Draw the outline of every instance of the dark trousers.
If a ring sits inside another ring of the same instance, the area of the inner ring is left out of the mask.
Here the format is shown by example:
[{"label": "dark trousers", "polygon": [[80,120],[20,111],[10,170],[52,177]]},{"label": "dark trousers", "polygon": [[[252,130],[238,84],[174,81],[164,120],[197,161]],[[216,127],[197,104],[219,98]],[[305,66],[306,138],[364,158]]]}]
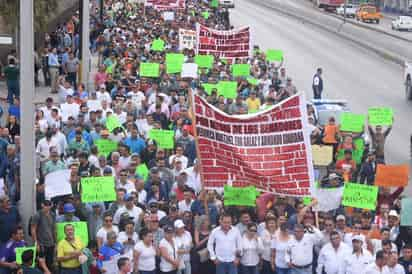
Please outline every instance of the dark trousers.
[{"label": "dark trousers", "polygon": [[177,272],[177,270],[173,270],[173,271],[166,272],[160,271],[161,274],[176,274]]},{"label": "dark trousers", "polygon": [[44,85],[47,86],[51,86],[51,81],[49,72],[49,68],[47,67],[43,67],[42,70],[44,81]]},{"label": "dark trousers", "polygon": [[321,99],[322,91],[318,91],[314,89],[313,90],[313,99]]},{"label": "dark trousers", "polygon": [[19,93],[20,95],[19,88],[19,81],[17,80],[8,80],[7,83],[8,92],[7,99],[8,103],[11,104],[13,103],[13,99],[14,97],[19,98]]},{"label": "dark trousers", "polygon": [[82,270],[79,266],[78,268],[61,268],[60,270],[60,274],[82,274]]},{"label": "dark trousers", "polygon": [[55,246],[48,247],[44,246],[41,246],[41,250],[45,259],[47,267],[48,267],[51,272],[53,272],[54,268],[54,258]]},{"label": "dark trousers", "polygon": [[70,82],[72,84],[74,91],[77,87],[77,72],[68,72],[66,78],[66,80]]},{"label": "dark trousers", "polygon": [[262,274],[273,274],[276,272],[274,271],[273,271],[271,267],[271,263],[269,261],[263,260],[262,268],[261,273]]},{"label": "dark trousers", "polygon": [[240,265],[239,272],[239,274],[258,274],[258,266],[250,266]]}]

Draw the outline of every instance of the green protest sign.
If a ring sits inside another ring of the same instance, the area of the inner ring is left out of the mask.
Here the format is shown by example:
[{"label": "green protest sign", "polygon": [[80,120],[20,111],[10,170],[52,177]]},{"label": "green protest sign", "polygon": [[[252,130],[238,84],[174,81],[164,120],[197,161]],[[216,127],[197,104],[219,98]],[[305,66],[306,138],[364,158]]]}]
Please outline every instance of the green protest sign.
[{"label": "green protest sign", "polygon": [[95,141],[95,144],[98,149],[99,155],[103,155],[107,158],[111,152],[115,151],[117,149],[118,143],[114,141],[107,139],[99,139]]},{"label": "green protest sign", "polygon": [[116,200],[115,183],[115,178],[111,176],[105,176],[103,177],[89,177],[81,178],[81,198],[83,203],[98,202],[107,202]]},{"label": "green protest sign", "polygon": [[[352,159],[357,163],[355,164],[359,164],[362,162],[362,158],[363,156],[365,143],[363,139],[364,138],[357,138],[353,140],[355,147],[355,148],[352,152]],[[337,159],[339,160],[344,159],[344,149],[340,149],[338,152],[338,154]]]},{"label": "green protest sign", "polygon": [[217,89],[217,84],[203,83],[202,86],[207,94],[210,95],[211,95],[213,89]]},{"label": "green protest sign", "polygon": [[158,38],[153,41],[151,46],[151,50],[156,51],[164,51],[165,46],[165,42],[162,39]]},{"label": "green protest sign", "polygon": [[349,183],[345,183],[344,188],[342,199],[342,204],[345,206],[364,209],[375,210],[376,206],[378,191],[378,186],[373,186],[356,183],[351,183],[347,182]]},{"label": "green protest sign", "polygon": [[258,79],[251,77],[247,77],[247,79],[245,79],[249,82],[248,83],[255,86],[258,85]]},{"label": "green protest sign", "polygon": [[304,197],[303,200],[303,204],[306,206],[311,204],[312,202],[312,198],[310,197]]},{"label": "green protest sign", "polygon": [[237,96],[238,95],[237,90],[237,82],[235,81],[220,81],[217,85],[218,93],[219,97],[221,95],[225,97],[226,98],[235,99]]},{"label": "green protest sign", "polygon": [[172,130],[165,130],[153,129],[149,131],[149,138],[154,139],[157,143],[160,148],[169,149],[173,149],[174,147],[174,131]]},{"label": "green protest sign", "polygon": [[114,129],[119,127],[122,128],[122,126],[117,116],[116,116],[112,114],[108,118],[107,116],[106,123],[106,128],[110,131],[108,132],[113,132]]},{"label": "green protest sign", "polygon": [[412,198],[408,198],[404,197],[406,198],[402,198],[401,203],[401,218],[400,222],[401,226],[412,226]]},{"label": "green protest sign", "polygon": [[356,114],[348,112],[343,112],[340,117],[340,122],[341,122],[340,126],[340,130],[343,131],[354,132],[356,133],[363,132],[364,128],[365,119],[365,115],[361,114]]},{"label": "green protest sign", "polygon": [[56,223],[57,243],[65,238],[64,227],[68,224],[69,224],[73,225],[74,229],[74,233],[76,237],[80,238],[81,242],[86,246],[87,246],[89,241],[88,230],[87,222],[65,222],[61,223]]},{"label": "green protest sign", "polygon": [[268,49],[266,52],[266,60],[271,61],[279,61],[279,62],[283,60],[284,56],[283,57],[283,52],[282,50]]},{"label": "green protest sign", "polygon": [[202,14],[202,18],[203,17],[207,20],[209,18],[210,14],[208,11],[205,11],[200,14]]},{"label": "green protest sign", "polygon": [[142,177],[143,177],[144,181],[146,181],[148,177],[149,173],[149,169],[147,168],[146,164],[143,163],[136,167],[135,175],[136,174]]},{"label": "green protest sign", "polygon": [[140,76],[143,77],[149,77],[154,78],[159,77],[160,73],[160,65],[157,63],[142,63],[141,62],[139,72],[140,70]]},{"label": "green protest sign", "polygon": [[209,2],[209,6],[212,8],[218,8],[219,3],[218,0],[212,0]]},{"label": "green protest sign", "polygon": [[243,188],[237,187],[233,187],[226,185],[224,187],[224,205],[227,206],[255,206],[256,204],[256,197],[258,196],[258,192],[257,192],[255,187],[254,186],[244,187]]},{"label": "green protest sign", "polygon": [[33,252],[33,262],[31,266],[31,267],[35,267],[36,255],[37,250],[36,246],[32,246],[28,247],[16,247],[15,250],[16,258],[16,262],[18,265],[22,265],[23,264],[22,257],[23,253],[27,250],[32,250]]},{"label": "green protest sign", "polygon": [[240,77],[245,76],[245,77],[250,75],[250,65],[248,64],[233,64],[232,67],[232,75],[235,77]]},{"label": "green protest sign", "polygon": [[182,66],[184,62],[184,56],[183,54],[179,54],[170,53],[166,54],[166,72],[169,74],[176,73],[180,73],[182,70]]},{"label": "green protest sign", "polygon": [[199,68],[212,68],[213,66],[214,60],[214,56],[212,55],[196,55],[194,59],[195,63],[197,64]]},{"label": "green protest sign", "polygon": [[378,126],[376,125],[384,126],[388,126],[392,125],[393,121],[393,111],[391,108],[385,107],[374,107],[368,109],[368,114],[369,124],[373,126]]},{"label": "green protest sign", "polygon": [[250,109],[249,111],[248,109],[248,114],[252,114],[260,112],[260,109]]}]

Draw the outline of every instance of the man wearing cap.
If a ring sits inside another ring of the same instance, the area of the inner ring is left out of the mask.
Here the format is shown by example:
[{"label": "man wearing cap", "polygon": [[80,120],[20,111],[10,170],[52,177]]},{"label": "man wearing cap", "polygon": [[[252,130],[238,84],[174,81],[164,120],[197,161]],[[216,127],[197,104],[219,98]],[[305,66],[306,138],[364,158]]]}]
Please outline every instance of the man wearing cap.
[{"label": "man wearing cap", "polygon": [[64,203],[63,210],[64,214],[62,215],[57,216],[56,221],[57,223],[70,222],[78,222],[81,220],[76,216],[74,214],[76,210],[72,203],[66,203],[65,205]]},{"label": "man wearing cap", "polygon": [[373,262],[373,257],[371,253],[367,249],[363,248],[363,244],[364,238],[360,235],[354,235],[352,238],[352,252],[347,255],[344,259],[343,264],[342,274],[359,274],[364,272],[365,267]]},{"label": "man wearing cap", "polygon": [[135,205],[134,203],[136,198],[133,194],[129,193],[125,193],[124,198],[125,204],[116,211],[113,218],[113,223],[117,225],[120,223],[121,215],[126,212],[129,214],[130,219],[134,222],[137,232],[140,228],[142,219],[143,219],[143,210]]},{"label": "man wearing cap", "polygon": [[402,241],[401,239],[398,239],[400,234],[399,226],[400,224],[400,217],[396,210],[393,209],[389,211],[388,218],[388,226],[390,230],[390,240],[396,244],[398,244],[397,245],[399,249],[403,246]]},{"label": "man wearing cap", "polygon": [[376,171],[377,164],[376,162],[375,153],[372,149],[368,152],[368,156],[366,160],[361,166],[360,170],[359,175],[360,176],[359,183],[364,184],[373,185],[374,183]]},{"label": "man wearing cap", "polygon": [[178,273],[183,274],[191,274],[190,253],[191,250],[193,246],[193,242],[191,234],[185,229],[185,225],[183,221],[179,219],[174,222],[175,234],[175,242],[178,248],[177,252],[179,255],[180,260],[181,258],[181,263],[184,269],[178,271]]}]

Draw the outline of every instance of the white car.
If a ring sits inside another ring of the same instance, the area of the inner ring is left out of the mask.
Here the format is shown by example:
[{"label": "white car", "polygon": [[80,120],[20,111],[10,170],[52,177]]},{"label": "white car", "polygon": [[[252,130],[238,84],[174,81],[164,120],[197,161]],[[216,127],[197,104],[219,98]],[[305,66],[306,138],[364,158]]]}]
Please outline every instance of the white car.
[{"label": "white car", "polygon": [[235,7],[234,2],[234,0],[219,0],[219,2],[220,6],[228,8],[233,8]]},{"label": "white car", "polygon": [[[347,4],[346,7],[346,17],[350,17],[355,18],[356,14],[357,6],[352,4]],[[345,4],[341,4],[336,10],[337,14],[343,16],[344,16],[345,12]]]},{"label": "white car", "polygon": [[395,30],[403,30],[412,31],[412,17],[408,16],[399,16],[394,20],[392,22],[392,29]]}]

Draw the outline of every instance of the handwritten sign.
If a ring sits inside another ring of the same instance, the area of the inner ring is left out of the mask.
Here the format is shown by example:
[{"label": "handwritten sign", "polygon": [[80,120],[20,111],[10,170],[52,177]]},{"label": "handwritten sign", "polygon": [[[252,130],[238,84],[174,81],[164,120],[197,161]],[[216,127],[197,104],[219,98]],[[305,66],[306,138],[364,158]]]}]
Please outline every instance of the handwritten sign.
[{"label": "handwritten sign", "polygon": [[110,153],[117,150],[118,143],[109,139],[99,139],[95,141],[95,144],[98,149],[99,155],[103,155],[107,158]]},{"label": "handwritten sign", "polygon": [[376,209],[376,204],[378,192],[378,186],[372,186],[355,183],[351,183],[347,182],[349,183],[345,183],[342,201],[342,205],[352,207],[372,210]]},{"label": "handwritten sign", "polygon": [[268,49],[266,52],[266,59],[269,61],[278,61],[278,62],[282,61],[284,57],[283,52],[282,50],[272,49]]},{"label": "handwritten sign", "polygon": [[178,73],[182,71],[182,66],[184,62],[184,55],[182,54],[181,54],[170,53],[166,54],[166,72],[169,74]]},{"label": "handwritten sign", "polygon": [[249,76],[250,74],[250,65],[248,64],[233,64],[232,67],[232,75],[235,77]]},{"label": "handwritten sign", "polygon": [[147,77],[154,78],[159,77],[160,73],[160,65],[157,63],[141,63],[140,66],[140,76],[143,77]]},{"label": "handwritten sign", "polygon": [[375,185],[380,186],[390,187],[395,186],[407,186],[409,179],[409,164],[399,165],[388,165],[378,164],[377,167],[375,182]]},{"label": "handwritten sign", "polygon": [[110,176],[103,177],[89,177],[81,178],[81,190],[82,188],[81,198],[83,203],[98,202],[107,202],[116,200],[116,196],[115,187],[114,177]]},{"label": "handwritten sign", "polygon": [[333,147],[331,146],[323,145],[325,146],[316,145],[312,145],[312,155],[313,161],[315,166],[328,166],[333,160]]},{"label": "handwritten sign", "polygon": [[376,125],[384,126],[388,126],[392,125],[393,121],[393,111],[391,108],[385,107],[374,107],[368,109],[369,124],[373,126],[378,126]]},{"label": "handwritten sign", "polygon": [[237,82],[235,81],[219,81],[218,86],[217,84],[218,93],[219,97],[221,95],[225,97],[225,98],[234,99],[237,97]]},{"label": "handwritten sign", "polygon": [[158,38],[153,41],[151,46],[151,50],[156,51],[164,51],[165,47],[165,41],[161,40],[163,39]]},{"label": "handwritten sign", "polygon": [[64,229],[65,225],[69,224],[73,225],[74,229],[74,233],[76,237],[79,237],[82,243],[86,246],[87,246],[89,241],[88,234],[88,229],[87,222],[63,222],[61,223],[56,223],[57,242],[58,242],[65,238],[65,236]]},{"label": "handwritten sign", "polygon": [[365,115],[361,114],[356,114],[347,112],[343,112],[340,117],[341,123],[340,130],[343,131],[354,132],[356,133],[363,132],[364,128],[365,119],[366,119]]},{"label": "handwritten sign", "polygon": [[194,59],[195,63],[199,65],[197,66],[200,68],[212,68],[213,66],[214,60],[214,56],[212,55],[196,55]]},{"label": "handwritten sign", "polygon": [[224,202],[225,206],[231,206],[229,205],[238,206],[255,206],[256,204],[256,197],[258,196],[258,192],[257,192],[255,187],[254,186],[244,187],[243,188],[237,187],[232,187],[228,185],[224,185]]},{"label": "handwritten sign", "polygon": [[172,130],[165,130],[153,129],[149,131],[149,138],[154,139],[157,143],[160,148],[169,149],[173,149],[174,145],[174,131]]}]

